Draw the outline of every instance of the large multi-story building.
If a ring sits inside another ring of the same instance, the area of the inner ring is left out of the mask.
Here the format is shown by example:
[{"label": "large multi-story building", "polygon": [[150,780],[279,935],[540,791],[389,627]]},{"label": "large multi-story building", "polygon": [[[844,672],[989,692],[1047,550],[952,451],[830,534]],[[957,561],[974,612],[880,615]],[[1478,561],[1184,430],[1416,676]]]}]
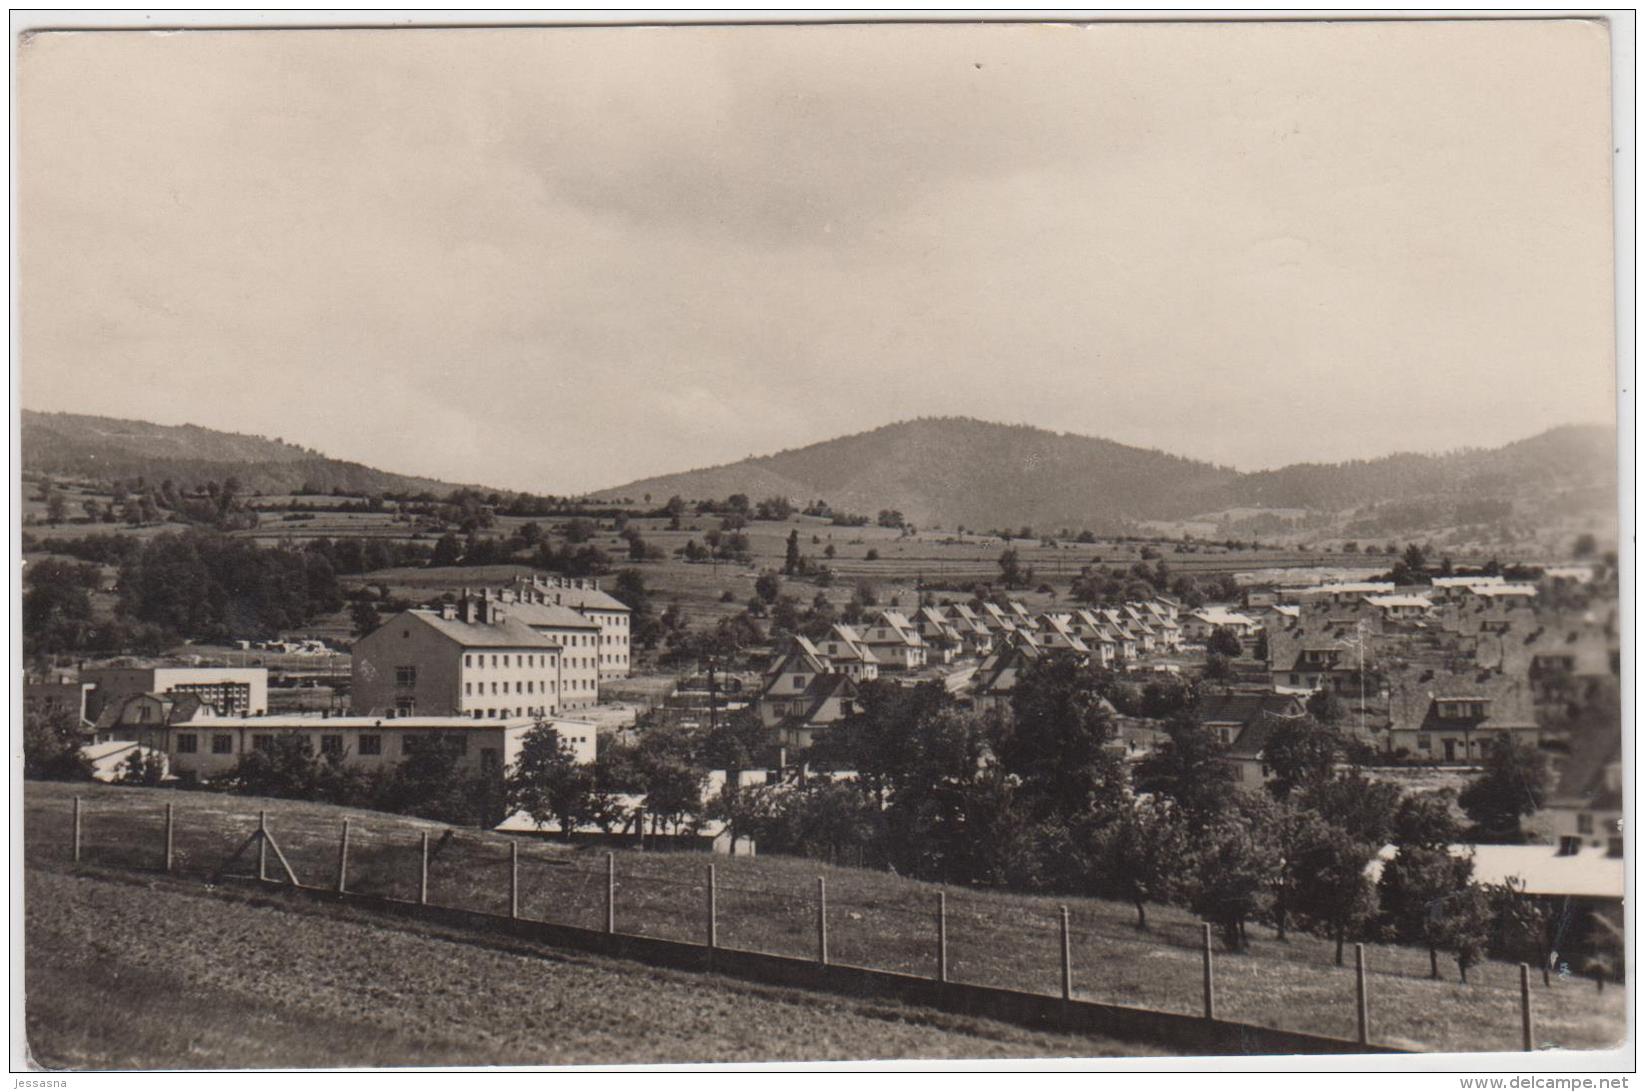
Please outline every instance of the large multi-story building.
[{"label": "large multi-story building", "polygon": [[358,715],[464,716],[475,720],[552,716],[579,703],[568,700],[586,692],[589,699],[579,704],[594,704],[598,691],[567,692],[562,646],[509,613],[511,605],[488,599],[465,598],[460,603],[401,612],[355,643],[352,660],[352,711]]},{"label": "large multi-story building", "polygon": [[91,684],[86,696],[85,716],[94,722],[105,708],[124,699],[140,694],[180,697],[186,695],[196,697],[224,716],[264,715],[268,708],[268,672],[266,668],[170,666],[145,666],[141,667],[98,667],[82,669],[79,678],[80,684]]},{"label": "large multi-story building", "polygon": [[529,588],[518,588],[483,589],[473,592],[465,591],[457,606],[459,614],[466,610],[483,611],[484,607],[469,607],[474,602],[494,604],[509,617],[522,623],[561,647],[560,708],[565,709],[585,708],[599,703],[600,680],[607,677],[601,658],[616,654],[602,651],[611,647],[606,641],[611,635],[602,623]]},{"label": "large multi-story building", "polygon": [[597,579],[554,576],[535,576],[519,579],[513,586],[516,598],[523,602],[565,607],[600,626],[593,657],[598,679],[628,677],[631,667],[631,612],[629,606],[600,589]]}]

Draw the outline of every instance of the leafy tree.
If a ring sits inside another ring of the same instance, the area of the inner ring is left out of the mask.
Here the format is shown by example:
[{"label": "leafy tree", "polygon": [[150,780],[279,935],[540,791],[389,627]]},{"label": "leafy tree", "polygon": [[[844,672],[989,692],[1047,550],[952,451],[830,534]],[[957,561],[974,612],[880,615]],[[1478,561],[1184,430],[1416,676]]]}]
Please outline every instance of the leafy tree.
[{"label": "leafy tree", "polygon": [[1597,551],[1597,544],[1596,537],[1591,533],[1583,533],[1577,536],[1572,548],[1572,557],[1578,559],[1584,559],[1592,557]]},{"label": "leafy tree", "polygon": [[143,746],[137,746],[125,762],[121,763],[117,780],[120,784],[150,786],[157,786],[163,782],[166,771],[166,761],[160,753]]},{"label": "leafy tree", "polygon": [[787,539],[785,556],[784,573],[788,575],[792,575],[801,570],[802,560],[797,529],[791,531]]},{"label": "leafy tree", "polygon": [[25,571],[25,590],[22,603],[22,629],[27,657],[87,647],[94,621],[90,590],[98,585],[101,574],[94,564],[74,564],[54,557],[27,563]]},{"label": "leafy tree", "polygon": [[1220,653],[1213,652],[1208,654],[1203,673],[1205,679],[1213,681],[1224,682],[1231,679],[1233,675],[1233,668],[1229,657]]},{"label": "leafy tree", "polygon": [[1163,799],[1133,799],[1119,811],[1114,821],[1098,830],[1092,854],[1099,889],[1133,903],[1137,911],[1137,929],[1147,930],[1146,903],[1167,901],[1180,881],[1189,858],[1189,841],[1186,827],[1170,802]]},{"label": "leafy tree", "polygon": [[1031,662],[1020,676],[1011,696],[1012,717],[1000,726],[994,748],[1003,770],[1019,779],[1038,816],[1058,815],[1066,819],[1086,816],[1114,804],[1125,790],[1127,782],[1124,761],[1109,745],[1117,735],[1112,708],[1104,693],[1108,679],[1105,672],[1086,666],[1073,656],[1048,655]]},{"label": "leafy tree", "polygon": [[1246,947],[1245,924],[1264,915],[1271,902],[1273,883],[1279,868],[1278,856],[1261,827],[1234,809],[1225,810],[1196,835],[1196,849],[1191,870],[1187,876],[1190,906],[1202,919],[1219,926],[1226,949],[1238,952]]},{"label": "leafy tree", "polygon": [[1504,738],[1491,747],[1483,773],[1467,785],[1459,796],[1459,804],[1476,826],[1475,840],[1486,842],[1522,842],[1524,838],[1520,820],[1535,813],[1541,806],[1550,786],[1551,776],[1545,757],[1533,747]]},{"label": "leafy tree", "polygon": [[262,749],[254,749],[241,755],[232,776],[232,783],[237,790],[248,794],[300,799],[314,797],[319,774],[319,758],[314,752],[308,738],[302,733],[291,731],[272,735]]},{"label": "leafy tree", "polygon": [[404,760],[394,767],[381,790],[382,808],[458,825],[479,823],[491,826],[501,821],[499,802],[489,799],[490,779],[464,777],[459,766],[463,752],[462,740],[444,735],[431,735],[421,738]]},{"label": "leafy tree", "polygon": [[1432,849],[1442,849],[1460,840],[1463,833],[1452,812],[1450,791],[1410,794],[1402,798],[1394,815],[1393,840],[1395,845]]},{"label": "leafy tree", "polygon": [[1022,587],[1026,581],[1020,562],[1018,552],[1013,548],[1007,548],[1000,555],[997,562],[1001,572],[1001,584],[1008,589]]},{"label": "leafy tree", "polygon": [[1272,726],[1263,748],[1263,757],[1273,774],[1266,788],[1277,798],[1285,800],[1294,790],[1328,780],[1343,748],[1342,740],[1336,732],[1306,717],[1279,720]]},{"label": "leafy tree", "polygon": [[598,788],[592,767],[578,763],[573,749],[562,741],[552,723],[540,722],[525,735],[519,756],[508,772],[505,783],[505,796],[510,812],[524,812],[539,824],[554,820],[559,827],[563,839],[569,841],[576,829],[584,823],[600,818],[609,808],[609,800]]},{"label": "leafy tree", "polygon": [[1527,893],[1524,881],[1509,876],[1504,884],[1487,886],[1487,894],[1492,907],[1494,922],[1493,932],[1502,953],[1540,967],[1544,985],[1549,985],[1554,950],[1565,921],[1563,914],[1554,912],[1548,904]]},{"label": "leafy tree", "polygon": [[878,810],[860,791],[846,784],[817,780],[784,795],[780,808],[777,845],[801,855],[837,864],[865,864],[865,848],[876,844],[880,821]]},{"label": "leafy tree", "polygon": [[374,631],[383,623],[376,604],[372,599],[362,597],[356,600],[350,610],[354,633],[358,636],[363,636]]},{"label": "leafy tree", "polygon": [[630,636],[635,646],[647,649],[655,648],[662,635],[662,627],[654,611],[651,595],[640,570],[630,568],[619,571],[611,588],[611,595],[630,608]]},{"label": "leafy tree", "polygon": [[1214,628],[1207,642],[1207,649],[1209,653],[1222,655],[1231,658],[1237,658],[1243,653],[1243,647],[1239,637],[1230,627],[1219,626]]},{"label": "leafy tree", "polygon": [[677,830],[685,826],[689,817],[692,825],[700,821],[707,771],[698,763],[694,741],[690,734],[676,728],[655,728],[643,734],[638,745],[636,758],[644,788],[646,813]]},{"label": "leafy tree", "polygon": [[1299,806],[1312,811],[1356,840],[1378,846],[1385,844],[1389,839],[1402,794],[1398,786],[1388,782],[1374,782],[1355,769],[1307,786],[1298,794]]},{"label": "leafy tree", "polygon": [[1354,839],[1346,830],[1320,823],[1296,853],[1294,907],[1304,924],[1335,942],[1335,963],[1342,966],[1345,940],[1348,933],[1360,928],[1374,915],[1376,907],[1375,893],[1366,874],[1367,867],[1376,854],[1378,846]]},{"label": "leafy tree", "polygon": [[1455,857],[1443,847],[1410,843],[1399,846],[1394,856],[1384,864],[1378,882],[1378,899],[1384,926],[1401,942],[1427,947],[1430,958],[1430,978],[1439,978],[1439,950],[1448,943],[1451,914],[1448,906],[1459,897],[1466,898],[1472,883],[1473,865],[1471,859]]},{"label": "leafy tree", "polygon": [[589,542],[593,537],[597,529],[593,521],[586,518],[578,517],[570,520],[564,525],[563,532],[566,541],[571,544],[583,544]]},{"label": "leafy tree", "polygon": [[437,540],[429,564],[433,567],[455,566],[461,561],[462,543],[454,533],[446,533]]},{"label": "leafy tree", "polygon": [[1192,712],[1184,712],[1166,726],[1168,739],[1136,767],[1136,780],[1138,791],[1165,795],[1177,801],[1191,830],[1200,832],[1229,808],[1236,791],[1232,778],[1232,769],[1225,760],[1226,748],[1194,719]]},{"label": "leafy tree", "polygon": [[1488,892],[1478,884],[1472,884],[1453,895],[1446,905],[1445,946],[1451,953],[1458,967],[1460,981],[1466,984],[1468,970],[1482,961],[1486,954],[1492,928],[1492,910]]},{"label": "leafy tree", "polygon": [[30,702],[25,705],[23,723],[24,776],[29,779],[50,780],[85,780],[91,777],[91,765],[80,750],[83,742],[77,716],[71,711]]},{"label": "leafy tree", "polygon": [[780,577],[774,572],[767,571],[761,573],[755,582],[755,592],[759,599],[768,604],[775,602],[781,590],[782,584]]}]

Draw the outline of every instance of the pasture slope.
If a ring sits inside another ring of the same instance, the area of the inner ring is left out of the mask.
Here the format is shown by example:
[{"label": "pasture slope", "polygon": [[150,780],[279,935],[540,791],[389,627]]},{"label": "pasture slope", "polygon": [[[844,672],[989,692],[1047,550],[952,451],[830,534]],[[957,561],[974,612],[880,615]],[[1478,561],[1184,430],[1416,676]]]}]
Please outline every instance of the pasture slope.
[{"label": "pasture slope", "polygon": [[822,996],[561,951],[522,942],[477,942],[473,936],[414,923],[301,912],[301,904],[200,888],[199,884],[32,867],[26,872],[26,1021],[31,1058],[42,1067],[71,1069],[638,1064],[915,1058],[1075,1057],[1146,1053],[1148,1049],[1092,1037],[1052,1034],[897,1004]]},{"label": "pasture slope", "polygon": [[[83,867],[104,876],[159,878],[165,803],[175,805],[176,866],[192,894],[246,840],[262,808],[301,881],[323,887],[335,882],[341,820],[351,820],[349,891],[401,899],[417,899],[421,835],[436,838],[429,883],[431,904],[493,914],[507,913],[510,839],[478,831],[452,831],[422,820],[308,803],[171,791],[29,783],[26,795],[25,851],[30,867],[67,883],[72,796],[85,798]],[[937,951],[933,912],[939,887],[872,871],[771,856],[717,860],[719,944],[727,948],[806,958],[815,953],[815,878],[828,882],[830,951],[835,962],[920,976],[934,973]],[[1517,967],[1494,961],[1475,969],[1470,985],[1428,979],[1426,953],[1394,945],[1367,945],[1372,1041],[1415,1050],[1511,1050],[1519,1048]],[[1152,908],[1148,932],[1136,930],[1132,907],[1096,899],[1069,899],[1074,997],[1193,1015],[1201,1005],[1198,926],[1175,908]],[[1354,1034],[1354,972],[1332,965],[1329,944],[1301,935],[1280,943],[1258,928],[1248,955],[1217,954],[1217,1014],[1224,1019],[1348,1039]],[[966,889],[947,889],[947,952],[950,980],[1056,996],[1059,970],[1057,900]],[[697,943],[703,935],[707,859],[701,854],[623,851],[616,853],[616,929],[622,934]],[[520,844],[520,914],[526,918],[592,930],[604,922],[605,854],[534,840]],[[1537,1045],[1571,1049],[1603,1048],[1623,1038],[1626,991],[1558,980],[1534,989]],[[72,948],[35,939],[49,935],[55,909],[82,901],[71,885],[69,897],[30,902],[30,957],[49,969]],[[148,944],[168,944],[161,914],[154,930],[111,930],[91,947],[120,966]],[[383,989],[395,981],[397,962],[362,969],[358,990]],[[196,914],[193,942],[212,936],[209,900]],[[243,875],[256,867],[251,853],[233,869]],[[644,977],[632,964],[601,963]],[[715,986],[745,995],[751,987]]]}]

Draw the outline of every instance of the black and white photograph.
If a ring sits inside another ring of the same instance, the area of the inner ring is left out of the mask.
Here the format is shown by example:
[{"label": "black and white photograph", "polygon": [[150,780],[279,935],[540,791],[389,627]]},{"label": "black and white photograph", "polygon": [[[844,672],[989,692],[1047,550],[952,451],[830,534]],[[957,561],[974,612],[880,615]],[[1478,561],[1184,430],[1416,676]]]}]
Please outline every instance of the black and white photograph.
[{"label": "black and white photograph", "polygon": [[1307,15],[558,16],[509,13],[480,19],[11,13],[11,1056],[14,1075],[529,1067],[1074,1067],[1138,1073],[1165,1064],[1632,1073],[1634,692],[1633,13]]}]

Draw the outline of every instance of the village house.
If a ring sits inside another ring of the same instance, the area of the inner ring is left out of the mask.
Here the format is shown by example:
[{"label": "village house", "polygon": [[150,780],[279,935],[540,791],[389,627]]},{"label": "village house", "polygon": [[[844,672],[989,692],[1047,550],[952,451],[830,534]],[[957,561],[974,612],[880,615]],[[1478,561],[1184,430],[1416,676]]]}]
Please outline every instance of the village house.
[{"label": "village house", "polygon": [[844,624],[837,623],[831,627],[830,633],[815,644],[836,672],[842,673],[857,683],[876,679],[879,675],[879,663],[877,657],[862,641],[855,629]]},{"label": "village house", "polygon": [[882,672],[907,672],[917,670],[926,665],[927,649],[919,633],[904,615],[894,610],[883,610],[874,621],[860,629],[862,643],[873,652],[879,662]]},{"label": "village house", "polygon": [[479,721],[463,716],[315,716],[311,714],[268,715],[257,717],[223,717],[202,709],[188,717],[134,731],[134,742],[164,753],[174,775],[188,774],[207,780],[233,773],[243,755],[273,747],[281,736],[299,736],[312,754],[367,771],[393,767],[434,741],[442,741],[458,750],[457,770],[463,775],[495,778],[499,789],[507,768],[516,761],[528,733],[545,719],[581,765],[594,763],[596,746],[594,726],[575,720],[522,717]]},{"label": "village house", "polygon": [[596,691],[569,692],[561,664],[561,646],[508,613],[513,605],[494,599],[465,597],[459,604],[444,604],[438,610],[414,609],[397,614],[354,644],[352,660],[352,711],[357,715],[465,716],[474,719],[503,719],[549,716],[596,701]]},{"label": "village house", "polygon": [[1363,601],[1369,606],[1380,612],[1384,620],[1391,622],[1405,622],[1425,619],[1433,609],[1434,605],[1428,597],[1414,594],[1396,595],[1366,596]]},{"label": "village house", "polygon": [[1120,643],[1113,633],[1092,610],[1080,609],[1073,612],[1067,624],[1069,631],[1083,643],[1097,662],[1104,667],[1112,667],[1120,655]]},{"label": "village house", "polygon": [[1031,665],[1056,652],[1041,646],[1037,640],[1026,633],[1019,633],[1006,640],[980,664],[970,682],[971,705],[977,712],[1009,711],[1013,694],[1023,674]]},{"label": "village house", "polygon": [[1497,740],[1506,738],[1534,746],[1543,741],[1544,733],[1535,720],[1529,681],[1486,668],[1451,673],[1426,669],[1412,677],[1413,672],[1392,674],[1388,682],[1387,748],[1393,752],[1404,751],[1417,758],[1439,762],[1472,764],[1483,760]]},{"label": "village house", "polygon": [[1182,623],[1183,636],[1187,639],[1203,643],[1218,629],[1227,629],[1237,637],[1244,638],[1253,634],[1258,629],[1258,623],[1247,615],[1223,607],[1211,606],[1188,614]]},{"label": "village house", "polygon": [[1223,758],[1234,769],[1234,780],[1239,787],[1250,790],[1261,789],[1272,775],[1264,754],[1271,731],[1276,724],[1306,716],[1306,706],[1300,697],[1258,690],[1230,689],[1203,693],[1195,714],[1200,726],[1226,748]]},{"label": "village house", "polygon": [[965,653],[965,643],[958,630],[947,621],[936,607],[926,606],[918,610],[913,621],[913,625],[926,649],[926,659],[928,663],[949,664]]},{"label": "village house", "polygon": [[981,603],[980,619],[995,637],[996,641],[1003,635],[1015,632],[1018,627],[1011,614],[996,603],[989,601]]},{"label": "village house", "polygon": [[806,637],[795,635],[779,650],[767,670],[764,683],[757,699],[757,707],[761,723],[777,735],[782,746],[795,749],[809,749],[819,731],[856,712],[857,685],[845,672],[837,671],[827,657]]},{"label": "village house", "polygon": [[994,641],[993,633],[978,614],[967,604],[948,604],[942,609],[942,615],[961,637],[967,655],[981,657],[991,651]]},{"label": "village house", "polygon": [[91,728],[92,741],[100,743],[132,740],[137,732],[188,720],[201,713],[217,714],[221,713],[193,693],[168,693],[144,693],[123,695],[105,704]]},{"label": "village house", "polygon": [[1083,656],[1091,655],[1091,650],[1080,637],[1073,633],[1067,620],[1069,615],[1049,612],[1039,615],[1035,635],[1038,642],[1047,651],[1067,651]]},{"label": "village house", "polygon": [[1159,634],[1160,648],[1165,651],[1174,651],[1180,648],[1181,640],[1181,628],[1179,623],[1180,605],[1174,600],[1163,596],[1159,596],[1145,603],[1144,607],[1154,616],[1154,625]]},{"label": "village house", "polygon": [[1544,802],[1542,813],[1550,824],[1549,832],[1564,853],[1574,853],[1585,847],[1603,847],[1609,856],[1621,859],[1624,847],[1624,806],[1620,733],[1615,724],[1592,725],[1592,730],[1581,735],[1561,770],[1557,786]]}]

